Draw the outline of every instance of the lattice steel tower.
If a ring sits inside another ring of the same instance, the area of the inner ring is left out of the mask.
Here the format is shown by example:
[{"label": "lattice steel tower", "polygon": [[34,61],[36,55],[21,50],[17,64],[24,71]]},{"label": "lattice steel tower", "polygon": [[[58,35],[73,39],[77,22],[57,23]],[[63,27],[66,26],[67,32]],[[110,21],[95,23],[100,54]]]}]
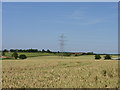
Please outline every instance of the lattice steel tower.
[{"label": "lattice steel tower", "polygon": [[60,41],[59,39],[60,43],[60,52],[63,52],[61,53],[65,52],[64,46],[65,44],[65,39],[64,41],[65,37],[64,34],[61,34],[60,37]]}]

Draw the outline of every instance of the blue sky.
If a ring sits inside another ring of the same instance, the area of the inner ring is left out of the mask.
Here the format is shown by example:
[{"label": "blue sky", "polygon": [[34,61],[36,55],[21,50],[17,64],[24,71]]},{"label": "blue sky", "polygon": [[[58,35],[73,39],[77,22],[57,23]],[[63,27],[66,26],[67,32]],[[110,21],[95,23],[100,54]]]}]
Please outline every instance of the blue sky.
[{"label": "blue sky", "polygon": [[2,3],[0,1],[0,50],[2,50]]},{"label": "blue sky", "polygon": [[83,2],[75,3],[71,2],[71,3],[67,2],[67,3],[63,2],[59,3],[54,3],[52,2],[46,3],[41,2],[37,3],[21,2],[23,3],[17,2],[19,3],[3,3],[3,48],[9,49],[12,48],[20,48],[24,49],[28,48],[49,49],[53,51],[59,51],[60,47],[59,42],[59,37],[63,32],[65,36],[65,51],[91,51],[99,53],[117,53],[118,51],[118,17],[117,2],[100,2],[102,3],[94,2]]}]

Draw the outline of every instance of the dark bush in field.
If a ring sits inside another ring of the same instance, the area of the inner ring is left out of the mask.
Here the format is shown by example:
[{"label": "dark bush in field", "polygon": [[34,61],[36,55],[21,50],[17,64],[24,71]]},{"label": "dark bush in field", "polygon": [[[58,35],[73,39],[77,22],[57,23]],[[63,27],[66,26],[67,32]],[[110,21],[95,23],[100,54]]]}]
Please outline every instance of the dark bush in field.
[{"label": "dark bush in field", "polygon": [[103,58],[106,59],[111,59],[111,56],[109,55],[107,55]]},{"label": "dark bush in field", "polygon": [[19,59],[26,59],[28,57],[26,55],[22,54],[19,56]]},{"label": "dark bush in field", "polygon": [[78,56],[78,54],[75,54],[75,56]]},{"label": "dark bush in field", "polygon": [[18,54],[19,53],[15,52],[12,54],[12,58],[13,56],[16,60],[18,58]]},{"label": "dark bush in field", "polygon": [[95,55],[95,59],[101,59],[101,56],[99,55]]},{"label": "dark bush in field", "polygon": [[3,50],[2,52],[2,56],[5,56],[5,52]]}]

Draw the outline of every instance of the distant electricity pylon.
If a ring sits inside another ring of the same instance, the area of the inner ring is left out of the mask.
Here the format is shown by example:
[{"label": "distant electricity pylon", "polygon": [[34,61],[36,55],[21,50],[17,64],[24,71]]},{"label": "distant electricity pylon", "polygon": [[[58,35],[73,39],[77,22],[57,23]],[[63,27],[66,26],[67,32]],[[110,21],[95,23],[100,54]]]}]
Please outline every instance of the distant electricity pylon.
[{"label": "distant electricity pylon", "polygon": [[61,53],[65,52],[65,47],[64,49],[65,43],[65,38],[64,34],[61,34],[59,38],[60,38],[59,42],[60,40],[60,52],[63,52]]}]

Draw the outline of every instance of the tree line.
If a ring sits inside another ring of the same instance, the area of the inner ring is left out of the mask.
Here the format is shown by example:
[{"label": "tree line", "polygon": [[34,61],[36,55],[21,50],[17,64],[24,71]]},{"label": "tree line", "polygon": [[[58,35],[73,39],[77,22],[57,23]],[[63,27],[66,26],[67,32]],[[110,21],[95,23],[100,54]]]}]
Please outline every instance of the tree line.
[{"label": "tree line", "polygon": [[[83,53],[85,52],[81,53],[77,53],[67,52],[58,52],[60,51],[56,52],[52,52],[52,51],[48,49],[47,50],[41,49],[43,50],[33,49],[11,49],[9,50],[6,49],[2,50],[2,56],[5,56],[5,53],[8,52],[13,52],[12,57],[16,58],[14,59],[20,58],[21,59],[25,59],[28,57],[25,55],[20,55],[19,57],[17,52],[36,52],[49,53],[54,53],[55,55],[62,56],[70,56],[74,55],[75,56],[88,55],[95,55],[95,59],[101,59],[101,58],[100,54],[96,54],[92,52]],[[108,55],[104,56],[104,59],[111,59],[111,56],[107,54]],[[102,55],[102,54],[101,53],[101,55]]]},{"label": "tree line", "polygon": [[33,49],[11,49],[9,50],[5,49],[1,51],[4,52],[42,52],[51,53],[52,51],[48,49],[47,50],[41,49],[43,50]]}]

